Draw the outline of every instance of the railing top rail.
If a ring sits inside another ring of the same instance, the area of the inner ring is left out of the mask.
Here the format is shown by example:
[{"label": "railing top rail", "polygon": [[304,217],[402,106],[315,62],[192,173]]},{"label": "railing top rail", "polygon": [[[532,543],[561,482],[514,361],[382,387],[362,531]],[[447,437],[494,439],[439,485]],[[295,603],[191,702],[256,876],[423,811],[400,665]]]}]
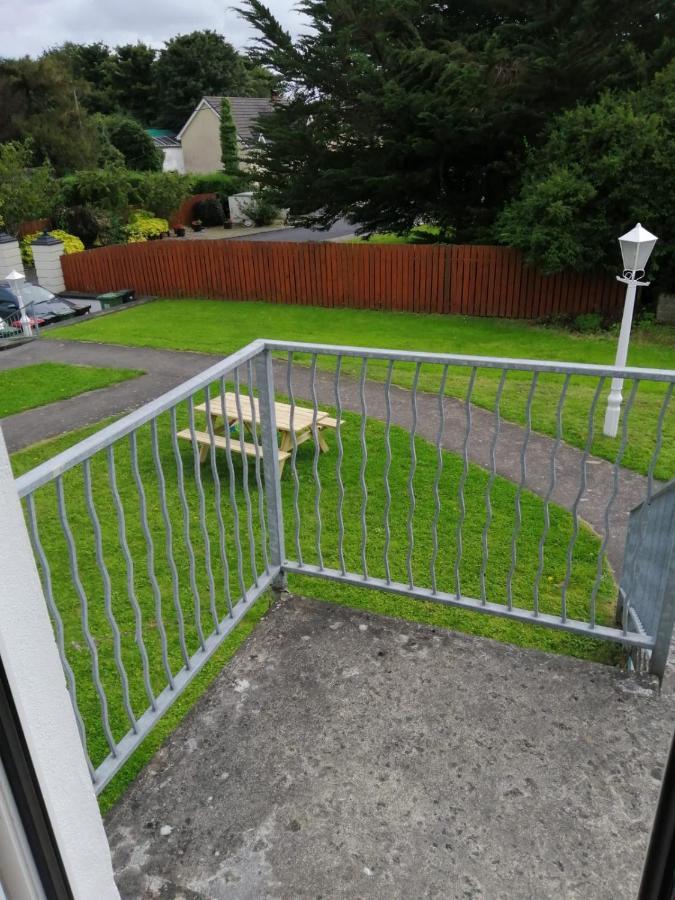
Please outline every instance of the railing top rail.
[{"label": "railing top rail", "polygon": [[643,500],[629,511],[631,515],[639,511],[646,503],[650,504],[662,496],[675,491],[675,479],[672,479],[661,486],[658,490],[654,491],[651,495]]},{"label": "railing top rail", "polygon": [[20,498],[25,496],[87,459],[188,398],[201,388],[239,367],[265,349],[264,342],[256,340],[176,387],[100,430],[68,449],[48,460],[16,479],[16,485]]},{"label": "railing top rail", "polygon": [[675,370],[615,366],[501,357],[489,357],[455,354],[446,354],[351,346],[274,340],[262,338],[265,349],[278,352],[290,352],[398,361],[405,362],[514,370],[558,374],[573,374],[613,378],[639,379],[662,382],[675,382]]}]

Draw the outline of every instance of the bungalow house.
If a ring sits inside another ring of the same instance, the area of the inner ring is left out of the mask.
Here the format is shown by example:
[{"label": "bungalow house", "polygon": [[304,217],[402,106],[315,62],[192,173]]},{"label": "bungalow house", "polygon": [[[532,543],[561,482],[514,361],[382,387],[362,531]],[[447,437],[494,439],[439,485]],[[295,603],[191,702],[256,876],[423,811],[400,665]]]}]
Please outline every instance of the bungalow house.
[{"label": "bungalow house", "polygon": [[[241,164],[245,168],[248,150],[257,139],[256,125],[260,117],[270,112],[274,106],[270,98],[250,97],[218,97],[210,96],[202,98],[185,124],[174,139],[179,144],[182,156],[182,171],[189,173],[212,172],[221,169],[220,126],[221,108],[224,98],[228,101],[237,133]],[[169,162],[165,152],[165,172]]]}]

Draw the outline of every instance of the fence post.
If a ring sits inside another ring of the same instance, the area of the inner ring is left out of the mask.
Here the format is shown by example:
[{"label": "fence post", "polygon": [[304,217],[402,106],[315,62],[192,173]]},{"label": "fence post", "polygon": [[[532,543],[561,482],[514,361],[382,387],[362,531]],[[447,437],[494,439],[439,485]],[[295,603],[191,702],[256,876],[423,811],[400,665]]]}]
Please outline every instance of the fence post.
[{"label": "fence post", "polygon": [[278,600],[287,588],[287,581],[283,568],[286,556],[285,550],[283,512],[281,492],[275,405],[274,377],[271,351],[264,349],[256,359],[256,382],[259,394],[259,407],[262,438],[264,481],[270,549],[270,560],[273,567],[279,567],[279,572],[272,585],[273,590]]},{"label": "fence post", "polygon": [[4,582],[0,594],[0,659],[45,808],[73,897],[77,900],[118,900],[119,894],[114,882],[110,852],[81,743],[31,545],[2,433],[0,428],[0,568]]}]

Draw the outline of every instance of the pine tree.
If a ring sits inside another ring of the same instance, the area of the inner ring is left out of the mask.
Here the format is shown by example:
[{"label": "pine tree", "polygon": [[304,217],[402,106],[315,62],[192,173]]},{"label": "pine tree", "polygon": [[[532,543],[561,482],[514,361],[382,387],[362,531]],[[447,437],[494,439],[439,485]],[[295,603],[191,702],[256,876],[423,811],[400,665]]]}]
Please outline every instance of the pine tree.
[{"label": "pine tree", "polygon": [[234,122],[232,117],[230,105],[226,97],[222,97],[220,129],[221,156],[223,171],[229,175],[238,176],[241,174],[239,166],[239,153],[237,133]]}]

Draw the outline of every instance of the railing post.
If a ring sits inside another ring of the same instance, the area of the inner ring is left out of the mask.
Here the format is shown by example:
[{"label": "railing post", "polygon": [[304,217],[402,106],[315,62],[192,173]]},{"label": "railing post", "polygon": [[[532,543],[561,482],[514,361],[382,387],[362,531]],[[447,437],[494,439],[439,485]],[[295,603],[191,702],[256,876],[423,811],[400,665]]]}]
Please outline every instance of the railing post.
[{"label": "railing post", "polygon": [[656,641],[652,653],[650,663],[650,672],[658,676],[662,681],[668,659],[675,622],[675,534],[671,541],[667,557],[664,561],[662,579],[659,592],[660,598],[660,613],[655,633]]},{"label": "railing post", "polygon": [[278,600],[287,589],[287,580],[283,568],[286,557],[284,535],[283,509],[282,504],[275,405],[274,377],[271,351],[264,349],[256,359],[256,381],[258,389],[263,458],[263,464],[269,540],[270,562],[273,568],[279,567],[279,572],[273,583],[272,588]]}]

